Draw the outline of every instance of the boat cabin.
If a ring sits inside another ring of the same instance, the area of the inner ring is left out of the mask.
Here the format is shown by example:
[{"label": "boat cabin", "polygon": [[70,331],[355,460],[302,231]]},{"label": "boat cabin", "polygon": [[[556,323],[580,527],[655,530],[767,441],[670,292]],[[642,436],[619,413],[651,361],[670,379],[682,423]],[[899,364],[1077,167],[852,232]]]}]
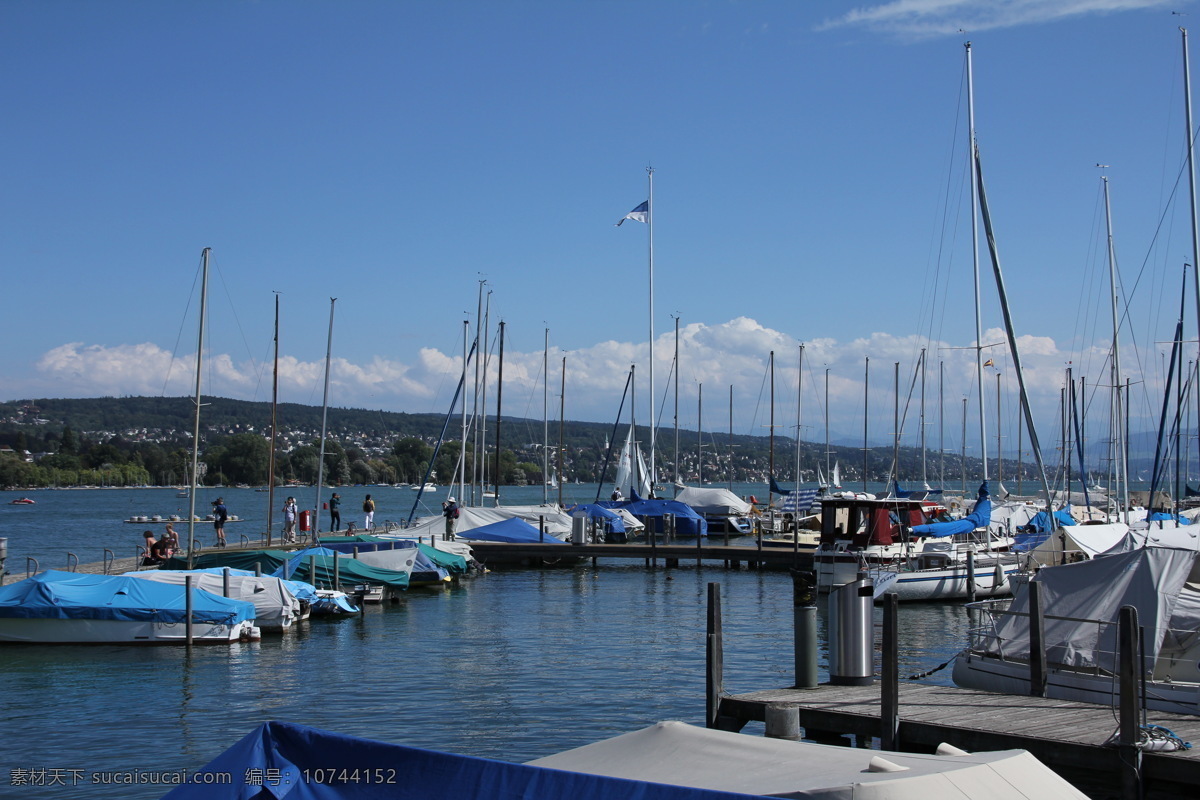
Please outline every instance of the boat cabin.
[{"label": "boat cabin", "polygon": [[928,523],[929,519],[926,506],[919,500],[904,498],[875,499],[857,496],[853,497],[832,497],[821,499],[822,517],[820,547],[831,549],[839,544],[848,549],[864,549],[874,546],[887,546],[905,541],[912,526]]}]

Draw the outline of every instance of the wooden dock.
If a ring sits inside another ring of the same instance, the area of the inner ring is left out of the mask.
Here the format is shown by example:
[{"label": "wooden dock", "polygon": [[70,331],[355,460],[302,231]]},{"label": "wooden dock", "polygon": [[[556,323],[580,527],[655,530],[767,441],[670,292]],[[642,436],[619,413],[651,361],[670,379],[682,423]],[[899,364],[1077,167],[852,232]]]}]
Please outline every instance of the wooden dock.
[{"label": "wooden dock", "polygon": [[[1084,772],[1114,787],[1120,784],[1118,748],[1104,744],[1117,728],[1117,711],[1110,707],[1063,700],[1000,694],[952,687],[902,682],[900,686],[899,750],[928,753],[944,742],[968,751],[1026,749],[1045,764],[1071,780]],[[768,705],[796,707],[805,734],[820,741],[851,733],[861,742],[881,737],[881,685],[866,686],[821,686],[816,690],[776,689],[720,697],[717,715],[717,727],[737,731],[749,721],[764,721]],[[1154,796],[1196,797],[1200,787],[1200,717],[1162,712],[1148,712],[1148,722],[1163,726],[1194,745],[1193,749],[1170,752],[1143,752],[1142,771],[1144,786]]]},{"label": "wooden dock", "polygon": [[700,544],[659,543],[595,544],[575,544],[510,543],[471,541],[470,545],[477,559],[484,563],[513,563],[527,565],[550,565],[567,560],[609,558],[616,559],[641,559],[675,565],[689,561],[696,563],[718,561],[727,566],[739,566],[743,564],[773,569],[793,568],[808,570],[813,568],[813,551],[784,548],[707,544],[700,540]]}]

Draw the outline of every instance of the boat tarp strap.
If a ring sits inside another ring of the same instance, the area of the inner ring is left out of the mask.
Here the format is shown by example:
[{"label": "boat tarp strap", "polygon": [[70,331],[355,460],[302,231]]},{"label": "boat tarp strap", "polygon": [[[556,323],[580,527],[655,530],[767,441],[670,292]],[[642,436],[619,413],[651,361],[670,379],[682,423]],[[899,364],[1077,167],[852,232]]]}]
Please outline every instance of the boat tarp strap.
[{"label": "boat tarp strap", "polygon": [[[653,783],[445,753],[342,735],[304,726],[274,721],[262,724],[202,768],[201,773],[233,775],[233,782],[219,785],[185,784],[164,795],[165,800],[354,800],[378,797],[419,798],[451,796],[458,800],[610,800],[615,797],[643,800],[737,800],[756,795]],[[357,776],[356,780],[307,781],[304,776],[318,771],[327,776]]]}]

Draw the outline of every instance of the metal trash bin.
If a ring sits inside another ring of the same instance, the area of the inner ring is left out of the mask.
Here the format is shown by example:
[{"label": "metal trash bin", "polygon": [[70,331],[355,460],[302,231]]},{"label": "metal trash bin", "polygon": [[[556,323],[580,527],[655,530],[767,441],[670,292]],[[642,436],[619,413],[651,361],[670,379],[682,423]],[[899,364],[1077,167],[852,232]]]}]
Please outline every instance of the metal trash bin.
[{"label": "metal trash bin", "polygon": [[828,604],[829,666],[831,684],[857,686],[870,685],[874,678],[874,637],[873,614],[874,582],[864,573],[859,573],[858,579],[831,591]]},{"label": "metal trash bin", "polygon": [[586,543],[587,537],[588,516],[586,512],[578,511],[572,516],[571,523],[571,541],[573,545],[582,545]]}]

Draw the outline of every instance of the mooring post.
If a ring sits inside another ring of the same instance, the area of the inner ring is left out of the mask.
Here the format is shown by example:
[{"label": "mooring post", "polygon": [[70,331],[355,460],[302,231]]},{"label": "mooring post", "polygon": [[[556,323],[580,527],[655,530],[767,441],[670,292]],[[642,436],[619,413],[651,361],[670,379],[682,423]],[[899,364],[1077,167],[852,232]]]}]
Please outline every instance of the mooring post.
[{"label": "mooring post", "polygon": [[1142,796],[1141,772],[1140,725],[1138,702],[1138,676],[1140,668],[1136,644],[1138,617],[1136,608],[1132,606],[1123,606],[1118,615],[1119,698],[1119,743],[1121,782],[1121,797],[1125,800],[1139,800]]},{"label": "mooring post", "polygon": [[764,712],[765,722],[765,737],[796,741],[801,740],[801,728],[799,720],[799,706],[791,704],[771,704],[765,706]]},{"label": "mooring post", "polygon": [[334,551],[333,558],[333,589],[338,592],[340,585],[340,564],[339,557],[340,553],[338,551]]},{"label": "mooring post", "polygon": [[966,582],[967,602],[976,602],[975,564],[975,552],[973,546],[967,551],[966,567],[967,571]]},{"label": "mooring post", "polygon": [[[317,587],[315,554],[308,557],[309,567],[309,582]],[[336,591],[338,587],[331,587]]]},{"label": "mooring post", "polygon": [[539,515],[539,543],[544,543],[545,538],[545,520],[544,515]]},{"label": "mooring post", "polygon": [[255,562],[255,565],[254,569],[256,577],[262,577],[262,566],[261,562]]},{"label": "mooring post", "polygon": [[223,581],[223,597],[230,598],[230,590],[231,574],[229,566],[222,569]]},{"label": "mooring post", "polygon": [[792,568],[790,572],[793,583],[795,689],[816,689],[818,685],[817,609],[815,602],[815,573]]},{"label": "mooring post", "polygon": [[888,592],[884,595],[882,639],[883,637],[881,700],[881,749],[890,751],[899,750],[898,726],[899,721],[898,595],[894,592]]},{"label": "mooring post", "polygon": [[1028,584],[1029,599],[1030,661],[1030,696],[1046,697],[1047,671],[1044,624],[1044,614],[1042,602],[1041,585],[1037,580],[1031,580]]},{"label": "mooring post", "polygon": [[710,582],[707,586],[706,677],[706,728],[717,728],[717,719],[719,715],[720,695],[723,683],[723,649],[721,615],[720,583]]},{"label": "mooring post", "polygon": [[185,578],[185,638],[187,646],[192,646],[193,642],[193,595],[192,591],[193,581],[193,575],[187,575]]}]

